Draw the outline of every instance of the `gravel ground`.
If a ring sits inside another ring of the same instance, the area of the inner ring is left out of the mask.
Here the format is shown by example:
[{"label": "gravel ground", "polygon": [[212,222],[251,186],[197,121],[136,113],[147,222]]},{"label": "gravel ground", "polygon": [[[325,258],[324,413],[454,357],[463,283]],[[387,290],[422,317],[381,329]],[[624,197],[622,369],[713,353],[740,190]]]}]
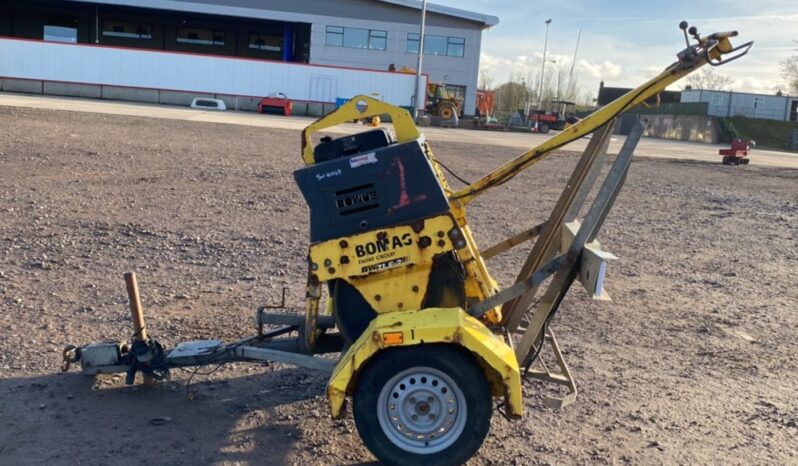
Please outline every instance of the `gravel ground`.
[{"label": "gravel ground", "polygon": [[[177,371],[170,382],[151,387],[126,387],[121,376],[84,377],[77,373],[59,374],[60,352],[65,344],[126,338],[130,328],[122,272],[137,271],[150,333],[169,346],[181,340],[219,337],[230,340],[254,332],[253,318],[256,305],[278,302],[281,288],[289,287],[288,302],[298,312],[302,309],[307,239],[307,210],[290,173],[301,165],[297,131],[4,107],[0,109],[0,430],[0,464],[365,464],[374,460],[359,440],[352,420],[330,421],[324,394],[325,379],[311,372],[281,365],[236,364],[193,376]],[[637,159],[601,237],[604,247],[619,256],[607,275],[611,303],[594,302],[574,288],[553,325],[581,389],[578,402],[560,412],[544,409],[541,398],[550,388],[532,384],[525,386],[526,413],[522,421],[509,421],[496,414],[486,443],[470,464],[796,464],[798,428],[796,329],[798,325],[798,171],[757,167],[755,154],[749,167],[726,167],[716,163]],[[544,220],[576,160],[576,154],[562,152],[478,200],[470,211],[478,242],[483,246]],[[470,180],[517,154],[511,149],[452,143],[433,144],[437,156]],[[521,248],[489,262],[500,283],[510,284],[527,251]]]}]

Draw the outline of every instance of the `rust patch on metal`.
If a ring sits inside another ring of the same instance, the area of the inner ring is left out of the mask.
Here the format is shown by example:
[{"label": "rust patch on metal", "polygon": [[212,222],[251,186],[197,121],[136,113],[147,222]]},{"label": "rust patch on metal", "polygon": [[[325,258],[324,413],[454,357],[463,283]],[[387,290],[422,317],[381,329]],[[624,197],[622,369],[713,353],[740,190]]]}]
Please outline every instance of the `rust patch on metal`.
[{"label": "rust patch on metal", "polygon": [[411,229],[417,234],[421,233],[423,231],[425,223],[423,219],[415,222],[414,221],[411,225]]},{"label": "rust patch on metal", "polygon": [[340,259],[340,263],[344,265],[349,264],[350,260],[349,260],[348,256],[342,256]]},{"label": "rust patch on metal", "polygon": [[418,241],[418,246],[420,249],[424,249],[430,246],[432,242],[431,238],[427,236],[422,236]]}]

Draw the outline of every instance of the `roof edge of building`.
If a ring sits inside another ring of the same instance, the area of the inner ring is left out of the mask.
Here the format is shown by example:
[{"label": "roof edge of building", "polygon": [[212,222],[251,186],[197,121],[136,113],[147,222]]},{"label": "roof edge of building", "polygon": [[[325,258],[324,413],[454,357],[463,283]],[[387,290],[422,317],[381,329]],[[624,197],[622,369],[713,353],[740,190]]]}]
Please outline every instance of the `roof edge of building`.
[{"label": "roof edge of building", "polygon": [[[431,12],[448,16],[464,19],[481,23],[488,28],[496,25],[500,22],[498,17],[441,5],[432,3],[427,3],[427,10]],[[422,6],[422,2],[418,0],[376,0],[381,2],[421,10]]]},{"label": "roof edge of building", "polygon": [[[97,3],[110,5],[131,6],[145,8],[160,8],[175,11],[181,11],[211,14],[223,14],[224,5],[190,2],[177,2],[170,0],[91,0]],[[430,3],[426,6],[429,12],[482,24],[486,28],[494,26],[500,22],[498,17],[441,5]],[[422,9],[422,2],[418,0],[375,0],[379,2],[418,10]],[[234,15],[240,14],[245,10],[252,12],[253,8],[241,7],[226,7],[230,9],[239,10]],[[88,0],[68,0],[71,1],[84,2]]]}]

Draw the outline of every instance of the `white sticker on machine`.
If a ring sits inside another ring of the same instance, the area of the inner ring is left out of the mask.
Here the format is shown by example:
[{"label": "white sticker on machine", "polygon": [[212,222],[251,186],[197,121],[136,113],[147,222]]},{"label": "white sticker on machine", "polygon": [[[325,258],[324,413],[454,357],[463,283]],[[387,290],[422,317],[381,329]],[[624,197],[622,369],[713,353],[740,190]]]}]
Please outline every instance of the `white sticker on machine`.
[{"label": "white sticker on machine", "polygon": [[377,163],[378,161],[374,152],[369,153],[361,155],[350,158],[350,168],[357,168],[364,165]]}]

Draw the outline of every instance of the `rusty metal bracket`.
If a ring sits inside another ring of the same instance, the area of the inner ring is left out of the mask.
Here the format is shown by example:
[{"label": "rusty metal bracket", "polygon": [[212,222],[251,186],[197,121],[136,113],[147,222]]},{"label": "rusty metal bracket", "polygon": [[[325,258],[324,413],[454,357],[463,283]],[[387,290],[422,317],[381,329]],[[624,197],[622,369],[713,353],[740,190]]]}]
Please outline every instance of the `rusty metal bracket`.
[{"label": "rusty metal bracket", "polygon": [[[561,397],[551,396],[544,397],[544,404],[551,409],[561,410],[575,401],[578,393],[575,381],[562,354],[559,345],[553,332],[549,326],[547,326],[543,339],[540,343],[540,347],[536,348],[537,357],[534,361],[530,361],[526,367],[523,375],[525,380],[530,378],[549,383],[553,383],[565,387],[569,391],[566,395]],[[542,355],[543,347],[548,345],[556,360],[557,370],[551,370],[546,364]],[[537,365],[538,367],[533,370],[532,365]]]}]

